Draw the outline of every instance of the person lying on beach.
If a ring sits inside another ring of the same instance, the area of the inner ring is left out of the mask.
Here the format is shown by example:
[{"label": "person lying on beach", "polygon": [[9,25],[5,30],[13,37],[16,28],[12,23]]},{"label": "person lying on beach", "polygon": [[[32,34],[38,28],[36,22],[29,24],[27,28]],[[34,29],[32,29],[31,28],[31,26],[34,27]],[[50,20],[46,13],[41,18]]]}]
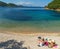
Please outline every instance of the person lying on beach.
[{"label": "person lying on beach", "polygon": [[43,46],[42,39],[41,37],[38,37],[38,45],[39,47]]},{"label": "person lying on beach", "polygon": [[43,45],[44,47],[44,37],[43,39],[40,37],[38,37],[38,46],[42,47]]}]

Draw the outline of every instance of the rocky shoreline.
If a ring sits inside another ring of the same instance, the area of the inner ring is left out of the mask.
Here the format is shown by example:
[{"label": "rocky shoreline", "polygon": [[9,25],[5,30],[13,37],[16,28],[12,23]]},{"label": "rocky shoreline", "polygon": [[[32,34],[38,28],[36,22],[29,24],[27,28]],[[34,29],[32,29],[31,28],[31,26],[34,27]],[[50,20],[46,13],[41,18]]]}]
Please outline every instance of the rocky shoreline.
[{"label": "rocky shoreline", "polygon": [[54,9],[44,8],[47,10],[52,10],[60,12],[60,9]]}]

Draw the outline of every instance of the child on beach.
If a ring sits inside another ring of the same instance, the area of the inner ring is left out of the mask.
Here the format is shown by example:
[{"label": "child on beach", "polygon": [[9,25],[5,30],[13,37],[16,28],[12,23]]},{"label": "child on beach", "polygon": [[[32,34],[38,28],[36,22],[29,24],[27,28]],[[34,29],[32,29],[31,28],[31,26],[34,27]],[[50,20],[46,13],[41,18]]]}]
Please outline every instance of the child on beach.
[{"label": "child on beach", "polygon": [[45,39],[44,45],[47,46],[48,46],[48,39]]}]

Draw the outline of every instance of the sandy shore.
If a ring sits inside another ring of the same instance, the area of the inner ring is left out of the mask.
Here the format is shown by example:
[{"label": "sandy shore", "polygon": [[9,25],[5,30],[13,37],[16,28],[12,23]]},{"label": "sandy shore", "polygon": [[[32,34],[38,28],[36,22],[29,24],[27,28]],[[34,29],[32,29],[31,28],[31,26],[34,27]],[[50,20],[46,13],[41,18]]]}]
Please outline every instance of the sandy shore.
[{"label": "sandy shore", "polygon": [[[49,38],[54,39],[59,46],[60,46],[60,36],[56,36],[58,35],[54,33],[53,35],[52,33],[50,34],[46,33],[48,34],[44,33],[40,33],[32,34],[23,34],[19,33],[21,34],[17,33],[0,33],[0,42],[4,42],[8,40],[12,40],[13,39],[19,41],[17,42],[24,41],[24,45],[22,46],[29,47],[31,49],[51,49],[49,48],[44,46],[45,47],[38,47],[37,44],[38,46],[38,41],[37,37],[40,36],[45,38]],[[52,49],[56,49],[58,48],[50,48]],[[60,49],[59,47],[58,49],[59,49]]]}]

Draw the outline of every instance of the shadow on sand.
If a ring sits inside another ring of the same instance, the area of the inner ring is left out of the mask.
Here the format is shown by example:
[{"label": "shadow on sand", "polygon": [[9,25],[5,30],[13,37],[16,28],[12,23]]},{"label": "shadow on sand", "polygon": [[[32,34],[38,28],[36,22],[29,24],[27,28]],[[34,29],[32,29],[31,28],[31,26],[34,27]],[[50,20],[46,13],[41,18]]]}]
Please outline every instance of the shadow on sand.
[{"label": "shadow on sand", "polygon": [[24,41],[17,42],[16,40],[7,40],[9,41],[1,42],[0,45],[0,49],[28,49],[25,47],[23,47]]}]

